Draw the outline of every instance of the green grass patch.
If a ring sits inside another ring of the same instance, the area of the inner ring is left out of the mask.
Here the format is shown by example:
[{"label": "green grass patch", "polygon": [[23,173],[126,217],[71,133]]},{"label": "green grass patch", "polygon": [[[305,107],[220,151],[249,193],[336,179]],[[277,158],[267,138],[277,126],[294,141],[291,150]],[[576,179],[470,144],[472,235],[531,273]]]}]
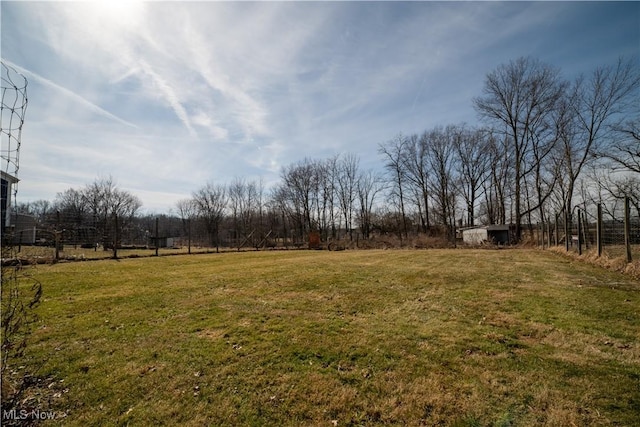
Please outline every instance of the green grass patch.
[{"label": "green grass patch", "polygon": [[425,251],[292,251],[237,253],[98,261],[38,266],[31,273],[45,285],[39,325],[28,348],[33,357],[44,362],[40,374],[63,382],[65,390],[53,402],[66,425],[335,425],[461,425],[634,425],[640,412],[640,284],[629,277],[546,252],[530,250],[433,250]]}]

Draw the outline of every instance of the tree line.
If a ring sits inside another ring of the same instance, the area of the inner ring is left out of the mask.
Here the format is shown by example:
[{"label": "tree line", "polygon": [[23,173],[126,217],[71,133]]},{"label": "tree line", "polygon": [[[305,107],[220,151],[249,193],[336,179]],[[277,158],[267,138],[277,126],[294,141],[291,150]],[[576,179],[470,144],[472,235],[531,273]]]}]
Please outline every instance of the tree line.
[{"label": "tree line", "polygon": [[[237,178],[228,183],[207,183],[176,204],[172,212],[162,215],[164,234],[206,236],[207,244],[218,247],[223,239],[256,245],[283,239],[303,243],[313,231],[325,241],[333,239],[368,239],[375,235],[394,234],[401,239],[421,233],[455,239],[456,227],[495,224],[513,224],[516,242],[537,222],[547,222],[560,212],[565,221],[571,222],[577,202],[595,201],[613,208],[627,195],[640,216],[640,76],[632,60],[619,59],[615,64],[602,66],[572,80],[564,79],[559,69],[534,58],[522,57],[498,66],[485,77],[482,93],[471,101],[480,119],[478,127],[462,123],[436,126],[419,134],[399,134],[376,147],[382,163],[380,169],[362,169],[358,155],[349,152],[322,159],[301,159],[282,168],[279,183],[267,189],[262,181]],[[58,194],[54,202],[40,201],[20,206],[20,210],[34,215],[45,225],[73,229],[76,238],[116,249],[123,241],[137,242],[154,235],[153,216],[138,215],[142,204],[136,196],[117,187],[112,178],[100,178],[81,189],[72,188]]]}]

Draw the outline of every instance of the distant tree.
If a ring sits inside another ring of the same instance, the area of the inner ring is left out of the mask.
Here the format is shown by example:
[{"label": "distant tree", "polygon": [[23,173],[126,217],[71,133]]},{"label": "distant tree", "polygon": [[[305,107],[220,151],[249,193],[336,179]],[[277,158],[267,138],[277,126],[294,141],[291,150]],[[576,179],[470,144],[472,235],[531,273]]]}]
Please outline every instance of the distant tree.
[{"label": "distant tree", "polygon": [[559,110],[563,94],[560,94],[555,108],[549,116],[544,118],[538,125],[535,132],[530,136],[531,146],[527,164],[528,168],[525,172],[524,188],[525,192],[525,209],[521,214],[527,216],[530,233],[533,233],[533,215],[537,209],[539,216],[539,220],[544,223],[547,215],[545,207],[547,200],[552,194],[560,176],[560,165],[553,155],[558,152],[559,138],[553,115]]},{"label": "distant tree", "polygon": [[[228,191],[228,198],[234,229],[237,237],[248,239],[250,235],[255,234],[259,219],[258,217],[261,209],[262,188],[260,183],[253,181],[247,182],[241,178],[236,178],[229,184]],[[254,238],[258,237],[257,233]]]},{"label": "distant tree", "polygon": [[107,250],[109,245],[107,243],[109,230],[108,213],[104,202],[106,195],[104,194],[106,191],[105,187],[111,187],[112,183],[111,177],[94,180],[94,182],[85,186],[81,191],[85,204],[91,217],[91,223],[96,234],[97,242],[102,242],[104,250]]},{"label": "distant tree", "polygon": [[271,189],[268,206],[269,212],[268,217],[271,230],[275,230],[277,237],[281,237],[286,246],[287,240],[293,227],[289,222],[292,215],[290,200],[289,189],[281,183],[280,183]]},{"label": "distant tree", "polygon": [[379,193],[383,191],[385,187],[385,183],[383,177],[370,170],[365,171],[361,171],[357,183],[358,215],[359,224],[364,238],[368,239],[371,233],[373,224],[373,210],[376,199]]},{"label": "distant tree", "polygon": [[117,254],[118,248],[121,244],[123,231],[133,220],[136,213],[142,205],[141,201],[134,195],[127,191],[114,188],[110,194],[107,202],[109,211],[113,222],[114,235],[113,246],[113,258],[117,258]]},{"label": "distant tree", "polygon": [[533,170],[531,154],[532,146],[535,142],[532,137],[548,124],[549,116],[555,109],[564,88],[557,69],[532,58],[519,58],[509,63],[501,65],[486,76],[483,91],[483,95],[474,99],[474,106],[482,118],[496,125],[495,129],[504,129],[509,144],[506,148],[511,152],[514,172],[514,209],[516,238],[520,239],[522,228],[522,218],[526,212],[523,206],[524,187],[527,174]]},{"label": "distant tree", "polygon": [[318,230],[319,221],[316,217],[317,208],[322,192],[319,184],[319,177],[323,170],[321,162],[306,158],[306,159],[290,165],[282,169],[281,174],[282,181],[277,191],[276,191],[278,202],[282,210],[292,223],[297,235],[301,241],[305,241],[305,236],[312,230]]},{"label": "distant tree", "polygon": [[[610,131],[618,126],[620,119],[629,108],[637,110],[637,93],[640,83],[640,76],[633,62],[619,59],[616,65],[597,67],[588,78],[578,77],[564,101],[558,124],[559,134],[563,149],[563,174],[566,178],[565,198],[565,211],[570,222],[576,183],[585,165],[600,154],[600,156],[621,160],[633,167],[639,161],[632,156],[637,150],[637,138],[634,151],[633,137],[634,133],[631,129],[632,141],[624,140],[620,142],[610,141],[618,135]],[[629,146],[625,141],[632,143]]]},{"label": "distant tree", "polygon": [[607,159],[611,161],[610,166],[616,170],[620,169],[640,174],[640,116],[634,119],[612,126],[614,132],[611,143],[609,143],[606,150],[601,150],[596,156]]},{"label": "distant tree", "polygon": [[412,189],[416,199],[416,205],[418,209],[418,214],[422,231],[427,232],[430,227],[429,206],[429,171],[427,163],[429,138],[426,131],[420,136],[416,135],[412,135],[406,139],[403,149],[403,160],[406,179],[408,184]]},{"label": "distant tree", "polygon": [[247,186],[244,179],[236,177],[228,186],[227,192],[228,198],[228,204],[232,219],[234,229],[235,237],[246,236],[247,232],[247,221],[245,221],[246,212],[249,212],[250,207],[247,202]]},{"label": "distant tree", "polygon": [[484,213],[488,224],[507,224],[508,201],[510,200],[512,184],[512,172],[510,151],[506,148],[508,145],[508,138],[505,134],[499,139],[493,131],[489,131],[485,153],[487,157],[488,171],[488,179],[483,181],[484,205]]},{"label": "distant tree", "polygon": [[467,219],[466,217],[467,225],[471,226],[475,226],[475,212],[477,200],[481,196],[485,181],[489,175],[489,163],[491,159],[488,148],[490,134],[486,130],[478,129],[469,129],[462,124],[454,141],[455,154],[457,157],[456,165],[457,184],[458,191],[464,200],[466,207]]},{"label": "distant tree", "polygon": [[88,238],[90,234],[82,232],[82,228],[87,221],[87,215],[88,207],[81,191],[71,188],[57,194],[54,204],[56,211],[60,213],[60,218],[62,218],[62,228],[73,231],[73,241],[77,243]]},{"label": "distant tree", "polygon": [[177,201],[175,205],[178,216],[180,218],[184,233],[187,233],[188,222],[194,218],[197,214],[197,206],[194,199],[190,198],[186,198]]},{"label": "distant tree", "polygon": [[39,228],[45,228],[54,221],[55,212],[53,204],[48,200],[44,199],[40,199],[32,202],[28,203],[26,209],[29,213],[35,217],[37,223]]},{"label": "distant tree", "polygon": [[609,214],[611,218],[620,220],[623,216],[622,207],[624,203],[624,199],[628,196],[632,210],[635,210],[635,216],[640,217],[640,174],[617,171],[601,167],[592,167],[589,172],[590,178],[590,182],[594,184],[596,194],[591,197],[591,202],[602,204],[603,210]]},{"label": "distant tree", "polygon": [[197,206],[194,199],[190,198],[185,198],[187,199],[182,199],[176,202],[176,209],[181,222],[182,227],[183,235],[187,235],[188,243],[188,253],[191,254],[192,221],[197,215]]},{"label": "distant tree", "polygon": [[203,220],[210,239],[211,244],[215,244],[217,252],[219,252],[219,232],[220,224],[224,217],[225,210],[227,205],[227,194],[224,186],[211,183],[206,184],[192,195],[199,217]]},{"label": "distant tree", "polygon": [[337,236],[337,228],[335,216],[336,212],[336,190],[337,186],[336,182],[339,156],[336,155],[327,159],[323,162],[319,171],[319,189],[321,193],[321,199],[322,203],[321,208],[321,223],[320,232],[324,231],[324,237],[326,241],[329,234],[329,229],[331,229],[331,237],[335,239]]},{"label": "distant tree", "polygon": [[117,254],[118,248],[121,244],[121,238],[124,229],[131,224],[137,212],[142,205],[141,201],[134,195],[127,191],[119,189],[112,177],[96,179],[94,182],[86,186],[82,192],[83,198],[93,217],[96,228],[102,232],[104,248],[111,246],[113,247],[113,258],[117,258]]},{"label": "distant tree", "polygon": [[258,234],[255,236],[260,238],[255,240],[258,245],[259,243],[264,242],[268,232],[265,228],[265,220],[267,201],[265,194],[265,184],[261,177],[259,180],[250,182],[254,189],[254,210],[253,215],[254,217],[253,224]]},{"label": "distant tree", "polygon": [[454,235],[456,204],[456,196],[455,185],[456,179],[455,172],[457,168],[457,159],[455,155],[455,140],[460,137],[460,128],[453,126],[449,126],[446,128],[436,127],[428,133],[429,143],[428,167],[431,171],[430,191],[434,199],[434,208],[439,219],[440,224],[446,228],[448,239],[455,239]]},{"label": "distant tree", "polygon": [[337,186],[336,190],[340,208],[344,221],[345,228],[349,234],[351,241],[353,238],[353,219],[357,195],[359,172],[358,166],[359,162],[358,157],[352,154],[346,154],[338,160],[336,171],[337,173],[336,180]]},{"label": "distant tree", "polygon": [[383,144],[380,144],[378,150],[384,160],[384,167],[390,179],[392,185],[389,187],[391,198],[399,208],[401,223],[401,233],[408,237],[408,226],[405,205],[405,189],[407,177],[406,162],[406,150],[407,138],[400,134],[399,135]]}]

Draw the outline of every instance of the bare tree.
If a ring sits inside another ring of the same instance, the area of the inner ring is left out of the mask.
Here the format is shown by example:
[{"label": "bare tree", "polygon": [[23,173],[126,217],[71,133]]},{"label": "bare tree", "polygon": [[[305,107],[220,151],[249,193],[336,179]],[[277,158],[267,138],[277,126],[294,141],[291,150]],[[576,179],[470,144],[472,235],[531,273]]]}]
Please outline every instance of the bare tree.
[{"label": "bare tree", "polygon": [[456,199],[456,194],[454,185],[456,178],[454,174],[456,169],[455,144],[455,139],[459,137],[460,129],[454,126],[449,126],[443,129],[439,127],[435,128],[429,132],[429,148],[428,165],[432,175],[430,182],[430,190],[434,200],[434,208],[441,224],[446,228],[448,238],[453,240],[454,236]]},{"label": "bare tree", "polygon": [[96,229],[102,232],[102,239],[105,250],[111,245],[113,249],[113,258],[117,258],[117,252],[121,242],[123,231],[132,221],[136,213],[142,205],[141,201],[137,197],[125,190],[119,189],[111,176],[97,179],[94,182],[86,186],[83,191],[83,198],[93,216]]},{"label": "bare tree", "polygon": [[276,237],[281,237],[285,246],[287,241],[291,227],[288,221],[291,214],[290,210],[291,206],[289,202],[289,190],[281,183],[273,188],[270,193],[268,205],[268,217],[270,226],[272,230],[276,229]]},{"label": "bare tree", "polygon": [[142,205],[141,201],[134,195],[126,191],[115,188],[111,193],[108,202],[110,215],[113,221],[114,229],[113,254],[113,258],[117,258],[118,247],[121,245],[123,230],[131,223],[134,218],[136,213]]},{"label": "bare tree", "polygon": [[484,203],[482,205],[487,224],[507,224],[507,201],[510,200],[512,183],[512,177],[511,158],[508,148],[507,137],[503,134],[497,134],[502,136],[500,139],[497,135],[491,130],[487,133],[486,148],[486,153],[488,164],[488,179],[483,181]]},{"label": "bare tree", "polygon": [[241,216],[240,212],[243,210],[243,203],[244,203],[246,187],[244,179],[238,178],[236,177],[229,185],[227,190],[228,198],[228,203],[234,229],[236,239],[240,233],[241,225],[242,222],[240,218]]},{"label": "bare tree", "polygon": [[35,218],[39,227],[46,227],[46,224],[49,222],[50,218],[55,211],[53,206],[50,201],[43,199],[28,203],[26,206],[22,207],[23,211],[27,212]]},{"label": "bare tree", "polygon": [[489,134],[487,131],[479,129],[469,129],[462,125],[457,136],[454,140],[454,146],[457,159],[455,163],[457,166],[457,187],[465,202],[467,214],[467,225],[471,226],[475,226],[475,212],[477,200],[481,195],[484,187],[484,183],[488,176],[488,166],[491,158],[488,152],[488,142]]},{"label": "bare tree", "polygon": [[92,183],[86,186],[82,192],[84,202],[93,216],[94,225],[99,232],[102,231],[102,239],[105,250],[112,246],[114,259],[118,257],[118,248],[121,244],[123,231],[131,224],[137,212],[142,206],[142,202],[137,197],[125,190],[119,189],[111,176],[104,178],[98,178]]},{"label": "bare tree", "polygon": [[221,185],[216,185],[212,183],[208,183],[193,194],[193,199],[196,206],[199,217],[203,219],[206,228],[210,238],[210,242],[216,246],[216,251],[219,252],[219,228],[225,212],[227,201],[227,197],[225,187]]},{"label": "bare tree", "polygon": [[589,170],[590,181],[595,184],[597,195],[591,198],[593,202],[602,204],[606,212],[607,210],[612,218],[616,218],[616,213],[618,219],[623,216],[623,212],[619,212],[624,203],[624,199],[628,197],[631,205],[635,209],[637,217],[640,217],[640,175],[626,171],[620,171],[612,170],[606,167],[594,166]]},{"label": "bare tree", "polygon": [[352,154],[346,154],[338,160],[336,169],[337,173],[336,181],[337,185],[337,194],[340,208],[344,221],[345,228],[349,234],[351,240],[353,240],[353,218],[357,194],[359,173],[358,166],[359,161],[358,157]]},{"label": "bare tree", "polygon": [[337,233],[335,217],[336,211],[336,190],[337,186],[336,182],[339,155],[336,155],[323,161],[317,162],[316,170],[317,180],[318,202],[316,205],[316,217],[319,231],[323,239],[327,240],[329,236],[329,230],[331,230],[331,237],[336,239]]},{"label": "bare tree", "polygon": [[108,250],[109,244],[110,224],[109,226],[107,205],[105,201],[114,184],[113,179],[110,177],[106,178],[100,178],[89,184],[82,190],[83,197],[92,217],[92,224],[98,238],[102,244],[105,251]]},{"label": "bare tree", "polygon": [[531,148],[533,143],[532,136],[537,134],[540,126],[546,126],[549,114],[553,111],[564,88],[559,76],[559,71],[550,66],[532,58],[520,58],[502,65],[486,76],[483,92],[483,96],[474,99],[474,106],[482,118],[497,125],[497,129],[504,129],[512,156],[514,172],[515,231],[517,239],[520,239],[522,228],[522,219],[525,210],[522,208],[524,183],[528,171],[533,170],[529,164]]},{"label": "bare tree", "polygon": [[65,229],[73,232],[73,239],[76,244],[80,241],[86,243],[90,243],[92,233],[87,233],[83,227],[87,219],[87,204],[82,192],[72,188],[70,188],[56,195],[56,199],[54,203],[55,209],[59,213],[62,220],[61,226]]},{"label": "bare tree", "polygon": [[196,217],[197,213],[197,206],[194,199],[186,198],[188,199],[182,199],[176,202],[176,209],[182,225],[183,233],[187,235],[188,241],[188,253],[191,254],[191,242],[192,220]]},{"label": "bare tree", "polygon": [[553,154],[557,151],[559,137],[553,116],[556,111],[561,108],[557,106],[561,103],[561,94],[556,108],[551,115],[540,122],[536,128],[536,132],[530,136],[531,144],[531,150],[529,155],[528,168],[525,172],[526,209],[522,214],[527,216],[530,232],[533,233],[533,214],[537,209],[539,212],[539,220],[544,223],[546,219],[545,203],[552,193],[560,175],[561,164],[554,160]]},{"label": "bare tree", "polygon": [[609,160],[612,162],[611,166],[616,169],[621,169],[640,174],[640,116],[636,118],[613,126],[612,128],[614,132],[613,139],[606,149],[597,154],[598,156]]},{"label": "bare tree", "polygon": [[373,208],[377,196],[384,188],[384,181],[381,175],[379,175],[370,170],[361,172],[357,181],[357,192],[359,205],[358,220],[364,238],[367,239],[370,237],[372,226]]},{"label": "bare tree", "polygon": [[256,239],[256,250],[260,242],[264,242],[266,234],[265,225],[265,214],[266,210],[265,189],[264,182],[261,177],[258,181],[252,181],[251,184],[254,189],[254,211],[253,213],[254,219],[253,223],[258,233],[259,239]]},{"label": "bare tree", "polygon": [[282,169],[281,176],[282,182],[275,192],[275,196],[282,211],[291,220],[300,240],[304,240],[306,234],[312,230],[319,230],[321,219],[317,217],[323,192],[319,181],[324,169],[321,162],[309,159],[305,159],[300,162],[292,164]]},{"label": "bare tree", "polygon": [[241,178],[235,178],[228,187],[228,197],[234,229],[236,236],[245,240],[254,239],[258,237],[255,233],[257,224],[257,217],[261,207],[262,188],[260,183],[253,181],[247,182]]},{"label": "bare tree", "polygon": [[416,135],[412,135],[406,139],[406,143],[404,149],[404,162],[406,177],[416,197],[416,204],[418,208],[418,214],[420,218],[420,224],[423,232],[427,232],[430,228],[429,207],[429,172],[427,164],[429,137],[426,131],[419,137]]},{"label": "bare tree", "polygon": [[405,206],[405,189],[407,177],[405,154],[407,139],[401,134],[384,144],[380,144],[378,150],[385,160],[384,166],[391,179],[392,184],[390,187],[391,197],[396,203],[400,211],[402,227],[402,231],[407,238],[408,234],[408,227]]},{"label": "bare tree", "polygon": [[[568,97],[564,100],[562,112],[559,116],[559,135],[564,148],[563,173],[566,177],[565,210],[570,222],[576,182],[585,165],[599,153],[604,157],[617,157],[621,153],[620,160],[626,160],[629,153],[630,166],[634,165],[633,154],[637,151],[637,139],[635,151],[632,142],[629,147],[625,144],[607,143],[612,135],[610,130],[618,124],[619,118],[632,103],[638,99],[633,97],[640,84],[640,75],[636,70],[632,62],[619,59],[616,65],[597,67],[587,80],[582,76],[576,80]],[[630,153],[625,152],[627,148],[632,148]]]}]

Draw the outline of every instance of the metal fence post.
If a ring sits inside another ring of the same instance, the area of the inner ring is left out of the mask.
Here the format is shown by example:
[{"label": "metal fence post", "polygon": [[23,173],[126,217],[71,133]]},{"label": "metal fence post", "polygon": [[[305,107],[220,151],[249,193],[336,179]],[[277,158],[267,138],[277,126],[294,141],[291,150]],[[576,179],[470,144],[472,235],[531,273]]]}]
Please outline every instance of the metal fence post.
[{"label": "metal fence post", "polygon": [[583,222],[583,226],[582,230],[583,234],[583,240],[585,245],[585,249],[588,251],[591,248],[589,240],[589,225],[587,213],[586,209],[586,205],[584,210],[583,211],[582,218]]},{"label": "metal fence post", "polygon": [[582,255],[582,243],[583,238],[582,233],[582,213],[580,209],[578,209],[578,226],[577,230],[578,236],[578,255]]}]

